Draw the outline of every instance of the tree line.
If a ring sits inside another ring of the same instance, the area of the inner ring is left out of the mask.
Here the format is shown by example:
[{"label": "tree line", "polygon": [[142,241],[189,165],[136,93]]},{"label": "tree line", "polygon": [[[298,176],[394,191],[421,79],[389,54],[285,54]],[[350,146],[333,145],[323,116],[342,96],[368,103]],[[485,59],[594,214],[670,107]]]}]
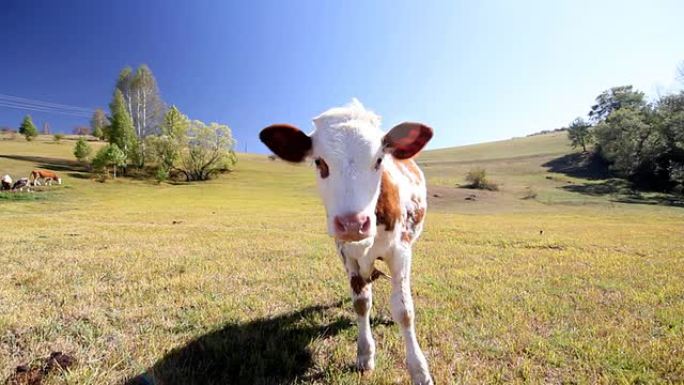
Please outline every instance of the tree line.
[{"label": "tree line", "polygon": [[[593,143],[592,153],[604,159],[614,173],[631,181],[635,187],[660,191],[684,193],[684,90],[664,95],[650,102],[646,100],[644,93],[629,85],[610,88],[598,95],[588,114],[588,121],[578,117],[568,126],[568,136],[573,146],[586,152]],[[684,84],[684,65],[679,70],[680,79]]]},{"label": "tree line", "polygon": [[151,71],[146,65],[141,65],[135,72],[129,67],[123,68],[116,82],[108,116],[102,108],[95,111],[91,120],[92,135],[109,143],[93,155],[90,146],[82,136],[74,147],[74,156],[81,161],[89,161],[93,169],[105,175],[120,170],[125,174],[133,172],[144,175],[152,175],[161,181],[177,175],[183,176],[187,181],[208,179],[222,171],[230,170],[238,160],[233,150],[235,143],[230,128],[226,125],[215,123],[206,124],[198,120],[191,120],[175,106],[167,107],[160,95],[156,80]]}]

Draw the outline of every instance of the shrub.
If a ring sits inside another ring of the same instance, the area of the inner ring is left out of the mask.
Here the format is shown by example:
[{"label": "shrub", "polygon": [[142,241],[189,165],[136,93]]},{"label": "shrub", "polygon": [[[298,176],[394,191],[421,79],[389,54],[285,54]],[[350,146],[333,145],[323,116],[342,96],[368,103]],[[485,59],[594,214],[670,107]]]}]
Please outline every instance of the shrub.
[{"label": "shrub", "polygon": [[170,174],[168,169],[163,167],[159,167],[156,172],[155,175],[155,179],[160,183],[165,181],[169,179],[169,174]]},{"label": "shrub", "polygon": [[465,179],[469,184],[463,187],[469,188],[486,190],[493,191],[498,191],[498,185],[487,179],[486,174],[486,170],[481,168],[470,169],[466,175]]},{"label": "shrub", "polygon": [[[83,137],[80,137],[76,143],[74,147],[74,155],[79,161],[83,162],[89,157],[92,152],[91,146],[87,143]],[[60,134],[56,134],[56,136]]]},{"label": "shrub", "polygon": [[100,149],[92,161],[92,166],[94,169],[99,171],[106,176],[109,174],[109,167],[112,167],[115,179],[116,178],[117,168],[126,166],[126,156],[116,144],[110,144]]},{"label": "shrub", "polygon": [[20,126],[19,131],[22,135],[24,135],[27,141],[31,141],[31,140],[39,135],[37,129],[33,123],[30,115],[27,115],[22,122]]},{"label": "shrub", "polygon": [[53,135],[53,138],[55,142],[60,142],[64,137],[64,135],[60,133],[58,133]]},{"label": "shrub", "polygon": [[526,200],[532,200],[536,199],[538,195],[536,191],[530,187],[528,186],[526,189],[524,194],[521,199]]}]

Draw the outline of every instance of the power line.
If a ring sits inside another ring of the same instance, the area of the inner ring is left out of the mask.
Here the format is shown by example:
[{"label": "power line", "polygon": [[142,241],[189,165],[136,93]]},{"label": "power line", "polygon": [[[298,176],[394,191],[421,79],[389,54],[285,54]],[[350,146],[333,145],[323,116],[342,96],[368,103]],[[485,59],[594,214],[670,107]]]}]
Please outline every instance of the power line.
[{"label": "power line", "polygon": [[87,112],[92,112],[93,110],[89,108],[80,107],[62,104],[26,98],[9,95],[3,94],[0,93],[0,99],[15,101],[25,103],[38,104],[55,108],[59,108],[66,109],[82,111]]},{"label": "power line", "polygon": [[53,113],[67,115],[82,117],[88,117],[91,115],[86,113],[81,112],[69,111],[62,111],[58,110],[39,107],[35,106],[4,102],[0,101],[0,107],[25,110],[38,112],[49,113]]},{"label": "power line", "polygon": [[33,99],[19,97],[10,95],[0,94],[0,107],[26,110],[47,113],[55,113],[59,114],[83,117],[87,117],[91,116],[94,110],[87,108],[49,102]]}]

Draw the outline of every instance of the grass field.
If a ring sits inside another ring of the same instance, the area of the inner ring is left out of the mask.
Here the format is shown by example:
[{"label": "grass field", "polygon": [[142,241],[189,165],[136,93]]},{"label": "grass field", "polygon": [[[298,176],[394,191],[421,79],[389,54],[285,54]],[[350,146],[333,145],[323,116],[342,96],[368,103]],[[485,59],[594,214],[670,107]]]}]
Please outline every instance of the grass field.
[{"label": "grass field", "polygon": [[[255,155],[241,155],[236,171],[206,183],[172,185],[124,179],[100,183],[88,178],[71,156],[73,141],[53,143],[48,138],[30,143],[17,140],[0,140],[0,174],[25,175],[34,167],[53,168],[62,174],[65,184],[35,193],[32,199],[0,198],[0,382],[11,375],[17,365],[35,363],[55,350],[69,353],[79,361],[70,372],[49,374],[42,384],[188,384],[384,384],[407,383],[402,341],[389,312],[389,282],[377,280],[372,315],[377,346],[376,372],[365,377],[354,371],[356,329],[345,273],[324,228],[324,212],[314,192],[314,175],[309,166],[294,166]],[[519,383],[524,384],[684,384],[684,211],[655,194],[637,194],[619,189],[593,188],[615,185],[609,180],[572,173],[548,172],[550,167],[571,152],[562,133],[428,152],[419,158],[429,180],[430,208],[423,237],[414,250],[413,285],[418,334],[437,384]],[[502,191],[482,192],[457,188],[467,170],[476,166],[485,167]]]}]

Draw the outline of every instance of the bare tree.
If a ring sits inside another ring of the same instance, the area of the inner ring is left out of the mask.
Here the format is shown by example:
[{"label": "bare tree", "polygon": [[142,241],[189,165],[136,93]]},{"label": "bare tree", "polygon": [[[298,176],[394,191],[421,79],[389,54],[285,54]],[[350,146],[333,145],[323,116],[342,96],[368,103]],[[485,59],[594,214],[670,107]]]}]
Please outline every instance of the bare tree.
[{"label": "bare tree", "polygon": [[139,139],[140,147],[137,151],[138,152],[137,161],[139,168],[145,165],[145,141],[143,140],[146,136],[157,133],[161,124],[166,107],[160,96],[156,80],[149,67],[143,64],[133,73],[130,67],[125,68],[120,74],[117,84],[117,88],[122,92],[127,109],[133,121],[136,135]]},{"label": "bare tree", "polygon": [[90,128],[85,126],[75,126],[72,131],[73,134],[78,135],[89,135],[90,133]]},{"label": "bare tree", "polygon": [[92,131],[92,135],[100,139],[104,139],[106,135],[105,135],[107,130],[108,122],[105,112],[100,108],[95,110],[90,122]]},{"label": "bare tree", "polygon": [[123,96],[127,110],[130,116],[132,116],[132,79],[133,81],[132,71],[131,67],[127,66],[121,71],[117,80],[115,88],[119,89]]}]

